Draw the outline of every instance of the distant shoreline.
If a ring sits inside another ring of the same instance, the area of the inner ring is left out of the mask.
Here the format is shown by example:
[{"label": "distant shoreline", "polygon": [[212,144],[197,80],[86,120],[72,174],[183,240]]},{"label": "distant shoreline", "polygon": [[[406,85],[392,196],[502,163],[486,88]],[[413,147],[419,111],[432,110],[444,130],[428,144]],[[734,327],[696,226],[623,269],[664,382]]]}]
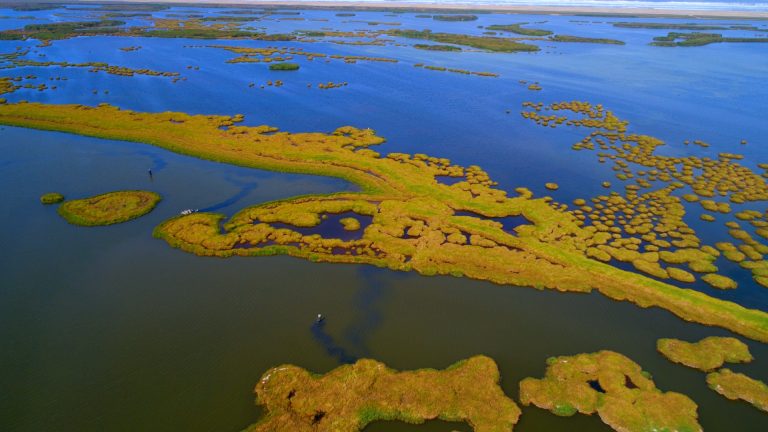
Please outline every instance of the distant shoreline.
[{"label": "distant shoreline", "polygon": [[768,19],[768,12],[759,12],[716,10],[673,10],[669,9],[602,7],[539,6],[495,5],[474,5],[423,3],[398,3],[376,2],[336,1],[283,1],[267,0],[263,1],[227,0],[206,0],[199,2],[193,2],[189,0],[124,0],[115,2],[94,0],[83,0],[78,3],[164,3],[189,6],[202,6],[206,5],[219,6],[233,6],[237,7],[248,6],[282,8],[343,9],[366,10],[434,11],[450,11],[455,12],[462,11],[493,12],[517,14],[576,15],[615,16],[656,17],[722,18],[731,19],[739,18],[748,19]]}]

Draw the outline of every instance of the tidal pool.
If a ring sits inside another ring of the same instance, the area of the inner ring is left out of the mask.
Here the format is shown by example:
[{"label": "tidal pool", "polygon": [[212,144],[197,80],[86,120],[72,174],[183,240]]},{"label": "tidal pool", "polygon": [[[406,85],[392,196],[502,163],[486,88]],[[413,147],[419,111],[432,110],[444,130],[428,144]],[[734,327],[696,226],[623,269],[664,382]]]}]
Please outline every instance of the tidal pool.
[{"label": "tidal pool", "polygon": [[[399,370],[443,368],[463,358],[485,353],[498,363],[504,392],[518,402],[518,381],[544,375],[546,358],[607,350],[619,351],[651,373],[658,388],[688,395],[699,407],[699,421],[705,430],[764,431],[768,417],[745,402],[728,401],[708,388],[703,373],[670,362],[656,352],[656,340],[665,337],[694,341],[710,336],[734,336],[727,331],[686,323],[667,312],[611,301],[597,294],[570,294],[504,286],[448,276],[428,277],[365,266],[313,263],[288,257],[204,258],[181,252],[152,237],[152,228],[187,208],[231,214],[247,206],[297,195],[355,190],[349,183],[325,177],[270,173],[186,157],[143,144],[85,138],[67,134],[3,127],[0,131],[0,182],[2,189],[0,244],[0,429],[9,431],[240,430],[260,418],[251,389],[269,368],[288,362],[317,373],[329,372],[346,359],[370,357]],[[20,89],[1,98],[49,103],[113,104],[125,109],[247,116],[246,125],[268,124],[289,132],[330,131],[345,125],[373,129],[388,140],[376,151],[430,154],[466,166],[478,164],[508,192],[521,185],[562,202],[603,194],[602,180],[621,186],[608,165],[597,163],[594,155],[569,149],[585,135],[584,130],[542,128],[519,117],[521,102],[584,100],[600,103],[631,123],[630,132],[650,134],[666,141],[662,154],[711,156],[724,152],[743,154],[750,169],[767,160],[768,125],[763,120],[768,94],[768,44],[722,44],[691,48],[652,47],[647,44],[669,30],[616,28],[612,21],[665,21],[627,18],[479,14],[476,22],[448,22],[417,18],[415,13],[356,12],[356,17],[339,17],[336,11],[299,11],[304,22],[271,18],[246,24],[274,33],[331,28],[339,30],[411,29],[482,36],[484,26],[524,22],[560,34],[619,39],[624,46],[533,41],[542,51],[518,54],[425,51],[409,46],[424,41],[396,38],[400,46],[343,45],[332,42],[168,39],[100,36],[65,39],[40,48],[39,41],[0,41],[0,54],[29,47],[26,58],[38,61],[103,62],[114,65],[180,73],[186,82],[151,76],[122,77],[85,69],[25,66],[0,71],[0,76],[36,76],[22,83],[57,85],[57,90]],[[41,206],[39,196],[53,190],[71,198],[127,189],[151,190],[164,196],[152,213],[117,226],[86,228],[71,226],[57,216],[55,206]],[[234,54],[205,44],[256,47],[292,47],[329,54],[396,58],[399,63],[290,60],[302,65],[291,73],[269,72],[267,64],[227,64]],[[748,272],[721,257],[716,264],[740,286],[722,293],[699,283],[694,288],[751,308],[768,309],[768,289],[754,284]],[[516,431],[608,431],[596,416],[557,417],[536,407],[524,407]],[[51,21],[96,19],[101,13],[77,9],[27,12],[0,9],[2,30]],[[728,218],[718,215],[716,224],[699,221],[700,205],[686,203],[686,220],[707,244],[732,240],[721,226]],[[756,361],[727,367],[768,383],[768,345],[743,338]],[[377,421],[365,431],[422,431],[469,430],[466,425],[431,422],[418,426]],[[500,74],[498,78],[436,72],[413,67],[416,63]],[[175,7],[153,15],[191,14],[227,16],[222,9]],[[351,237],[333,215],[318,229]],[[283,79],[282,87],[248,88],[248,83]],[[322,92],[316,84],[347,81],[350,85]],[[733,23],[720,20],[670,19],[665,22]],[[125,25],[150,25],[146,18],[130,17]],[[519,80],[540,83],[542,91],[531,92]],[[707,148],[682,143],[697,138],[712,144]],[[729,35],[751,37],[758,33],[734,29]],[[318,312],[327,317],[321,329],[313,325]],[[557,192],[545,189],[547,181],[559,184]],[[737,20],[741,23],[765,27],[761,21]],[[372,22],[400,22],[400,26],[366,24]],[[502,221],[511,228],[524,221]],[[141,45],[135,52],[118,49]]]}]

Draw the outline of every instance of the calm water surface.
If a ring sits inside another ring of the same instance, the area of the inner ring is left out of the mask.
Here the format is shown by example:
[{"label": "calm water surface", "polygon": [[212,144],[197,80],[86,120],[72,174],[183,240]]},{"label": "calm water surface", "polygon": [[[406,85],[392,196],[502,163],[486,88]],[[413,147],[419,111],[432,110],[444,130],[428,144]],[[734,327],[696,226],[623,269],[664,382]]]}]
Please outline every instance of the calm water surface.
[{"label": "calm water surface", "polygon": [[[248,205],[301,194],[355,190],[354,186],[337,179],[263,172],[194,159],[145,145],[7,127],[0,129],[0,224],[0,429],[4,431],[237,431],[259,418],[251,390],[265,369],[288,362],[325,373],[347,359],[373,357],[397,369],[442,368],[474,354],[487,354],[499,362],[505,392],[516,399],[521,378],[543,375],[546,357],[609,349],[624,353],[652,373],[659,388],[688,394],[699,406],[700,421],[707,431],[768,431],[768,417],[748,404],[728,401],[706,388],[702,373],[669,363],[654,351],[658,337],[694,339],[728,332],[686,323],[659,309],[645,310],[596,295],[560,294],[448,277],[426,277],[362,266],[317,264],[287,257],[215,259],[197,257],[171,248],[150,235],[156,225],[186,208],[212,209],[230,215]],[[768,85],[768,44],[724,44],[688,49],[662,49],[646,45],[663,30],[613,28],[614,18],[482,14],[477,22],[439,23],[407,13],[358,12],[356,18],[335,17],[335,12],[301,11],[305,21],[269,20],[245,25],[266,26],[270,33],[327,27],[346,30],[379,28],[350,20],[400,22],[402,28],[482,34],[480,26],[526,22],[563,34],[617,38],[627,42],[625,46],[538,43],[544,48],[537,54],[441,53],[394,46],[351,46],[332,43],[174,40],[97,37],[63,40],[41,49],[36,41],[0,41],[0,54],[22,46],[31,48],[28,59],[75,62],[102,61],[122,66],[177,72],[188,79],[174,84],[169,78],[137,76],[128,78],[74,69],[28,67],[0,71],[1,76],[37,76],[28,82],[51,84],[50,77],[67,76],[56,91],[19,90],[5,98],[53,103],[114,104],[126,109],[217,114],[244,113],[248,125],[271,124],[287,131],[329,131],[344,125],[373,128],[388,140],[380,151],[421,153],[450,158],[457,164],[482,166],[506,190],[523,185],[544,196],[544,182],[555,181],[562,186],[553,196],[563,202],[604,193],[599,183],[614,176],[609,166],[598,164],[593,153],[569,150],[587,132],[570,129],[547,130],[526,122],[517,114],[522,101],[584,100],[603,104],[631,122],[631,131],[665,139],[664,155],[743,153],[748,167],[768,160]],[[165,198],[151,214],[126,224],[89,229],[71,226],[37,200],[42,193],[54,190],[75,198],[131,187],[157,191]],[[300,61],[301,71],[279,75],[260,64],[226,64],[235,54],[203,46],[212,44],[300,47],[317,53],[393,57],[400,63]],[[526,408],[516,431],[609,431],[596,417],[560,418],[536,408]],[[94,11],[1,12],[0,29],[16,28],[31,22],[93,19]],[[737,290],[724,293],[696,285],[707,293],[766,310],[768,293],[735,267],[728,273],[741,282]],[[731,368],[768,381],[768,345],[746,340],[757,361]],[[468,430],[467,426],[432,422],[422,426],[387,423],[372,424],[369,431],[431,431]],[[417,63],[500,73],[496,79],[435,72],[412,67]],[[696,207],[688,219],[707,243],[725,239],[721,228],[699,222]],[[155,16],[179,13],[226,15],[226,9],[172,8]],[[347,88],[320,91],[316,83],[349,81]],[[282,88],[248,88],[276,78],[287,82]],[[682,145],[685,138],[712,142],[709,149]],[[518,80],[540,81],[543,91],[531,93]],[[317,312],[329,317],[322,328],[311,327]],[[141,45],[140,51],[122,52],[118,47]],[[765,27],[765,22],[741,20],[737,23]],[[147,21],[133,17],[128,24],[147,25]]]}]

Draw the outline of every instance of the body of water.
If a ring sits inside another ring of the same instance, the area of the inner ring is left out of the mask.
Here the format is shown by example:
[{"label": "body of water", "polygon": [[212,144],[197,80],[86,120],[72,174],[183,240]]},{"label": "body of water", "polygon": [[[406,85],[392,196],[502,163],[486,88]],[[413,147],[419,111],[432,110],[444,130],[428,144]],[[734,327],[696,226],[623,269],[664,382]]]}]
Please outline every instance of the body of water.
[{"label": "body of water", "polygon": [[[259,419],[251,390],[264,371],[288,362],[322,374],[353,358],[372,357],[398,369],[442,368],[471,355],[486,354],[498,361],[505,393],[517,400],[520,379],[543,376],[547,357],[608,349],[624,353],[652,373],[659,388],[684,393],[696,401],[705,431],[768,431],[768,416],[745,403],[729,401],[707,388],[703,373],[670,363],[654,351],[657,338],[674,337],[690,340],[729,332],[687,323],[660,309],[644,309],[595,294],[566,294],[449,277],[427,277],[364,266],[313,263],[288,257],[210,259],[181,252],[152,237],[152,228],[186,208],[208,209],[230,215],[246,206],[296,195],[354,190],[354,185],[332,178],[264,172],[195,159],[146,145],[7,127],[0,129],[0,225],[0,431],[236,431]],[[657,136],[667,143],[659,152],[669,155],[740,153],[749,167],[768,161],[768,85],[768,44],[717,44],[693,48],[662,48],[647,45],[667,30],[616,28],[614,21],[662,21],[657,19],[482,14],[473,22],[439,22],[410,13],[356,12],[354,17],[337,17],[338,11],[299,10],[300,21],[270,17],[243,24],[274,33],[330,28],[343,31],[406,28],[481,35],[487,25],[525,22],[561,34],[616,38],[626,46],[532,41],[543,49],[537,53],[435,52],[413,49],[414,40],[398,39],[383,46],[298,42],[89,37],[61,40],[41,48],[38,41],[0,41],[0,54],[28,48],[27,59],[72,62],[99,61],[122,66],[180,73],[184,81],[148,76],[120,77],[79,68],[27,67],[0,70],[2,76],[35,76],[23,82],[57,84],[57,90],[21,89],[3,98],[51,103],[110,104],[139,111],[181,111],[196,114],[244,114],[248,125],[272,124],[286,131],[331,131],[343,125],[372,128],[388,140],[376,150],[446,156],[459,165],[480,165],[508,192],[521,185],[562,202],[606,193],[599,183],[616,174],[591,152],[573,152],[569,147],[588,133],[583,130],[542,128],[519,117],[522,102],[583,100],[601,104],[631,122],[630,132]],[[77,198],[120,189],[145,189],[159,192],[164,199],[150,215],[117,226],[89,228],[69,226],[51,206],[41,206],[38,196],[53,190]],[[313,52],[395,58],[397,63],[308,60],[297,56],[301,70],[287,73],[269,71],[266,64],[227,64],[236,54],[210,46],[217,45],[294,47]],[[515,431],[609,431],[596,416],[558,417],[536,407],[527,407]],[[753,283],[749,274],[735,266],[727,273],[741,283],[735,291],[719,292],[700,284],[693,288],[755,308],[768,308],[768,290]],[[18,12],[2,9],[1,29],[17,28],[28,22],[81,21],[99,16],[99,12],[64,10]],[[732,368],[768,382],[768,345],[747,340],[756,361]],[[721,226],[698,222],[699,210],[692,206],[686,218],[706,244],[729,239]],[[764,21],[696,20],[685,18],[662,22],[754,26],[757,30],[727,30],[728,35],[762,37]],[[444,431],[463,427],[434,421],[422,426],[377,422],[366,431]],[[179,15],[226,16],[231,9],[182,6],[154,13],[158,18]],[[499,79],[437,72],[413,66],[417,63],[499,73]],[[319,90],[318,82],[350,82],[340,89]],[[683,145],[685,139],[710,141],[711,148]],[[542,91],[530,91],[519,80],[541,83]],[[559,182],[559,191],[546,191],[544,182]],[[328,317],[322,326],[313,325],[317,312]],[[134,16],[135,25],[152,25],[148,19]],[[276,78],[286,85],[259,87]],[[137,52],[118,49],[141,45]]]}]

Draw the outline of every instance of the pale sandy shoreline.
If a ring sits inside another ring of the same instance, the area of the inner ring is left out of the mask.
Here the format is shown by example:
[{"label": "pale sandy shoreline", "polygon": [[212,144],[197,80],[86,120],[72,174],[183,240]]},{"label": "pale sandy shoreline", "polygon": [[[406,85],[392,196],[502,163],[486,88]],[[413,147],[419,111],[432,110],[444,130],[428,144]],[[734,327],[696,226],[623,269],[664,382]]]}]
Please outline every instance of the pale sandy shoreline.
[{"label": "pale sandy shoreline", "polygon": [[366,9],[409,10],[481,11],[486,12],[517,13],[533,13],[559,15],[609,15],[632,16],[670,17],[729,18],[768,19],[768,12],[755,12],[716,10],[681,10],[638,8],[575,7],[519,6],[437,4],[433,3],[400,3],[340,1],[331,2],[303,1],[276,1],[272,0],[258,1],[232,0],[207,0],[201,1],[179,0],[124,0],[116,2],[93,0],[84,0],[79,3],[164,3],[180,5],[193,5],[240,6],[277,7],[366,10]]}]

